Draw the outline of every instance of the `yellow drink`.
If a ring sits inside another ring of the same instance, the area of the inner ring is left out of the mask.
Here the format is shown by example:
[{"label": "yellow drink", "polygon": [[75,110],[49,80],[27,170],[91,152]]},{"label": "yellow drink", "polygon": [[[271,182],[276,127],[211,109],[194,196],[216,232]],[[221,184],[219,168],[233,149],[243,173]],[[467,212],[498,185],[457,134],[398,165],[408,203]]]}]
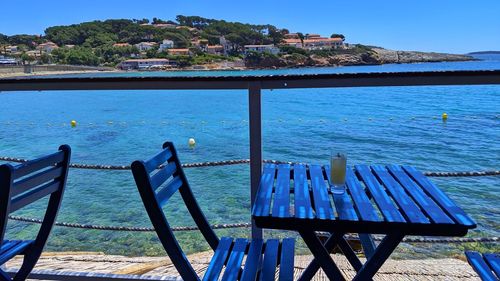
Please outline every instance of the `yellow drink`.
[{"label": "yellow drink", "polygon": [[332,192],[338,194],[343,194],[345,191],[346,168],[346,157],[342,154],[338,153],[336,154],[332,154],[330,164],[330,178],[332,186]]}]

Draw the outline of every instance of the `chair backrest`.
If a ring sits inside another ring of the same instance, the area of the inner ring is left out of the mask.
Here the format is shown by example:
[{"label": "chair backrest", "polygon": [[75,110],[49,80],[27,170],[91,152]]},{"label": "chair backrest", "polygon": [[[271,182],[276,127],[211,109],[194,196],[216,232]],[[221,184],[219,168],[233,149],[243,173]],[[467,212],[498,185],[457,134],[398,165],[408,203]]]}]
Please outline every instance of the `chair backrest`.
[{"label": "chair backrest", "polygon": [[188,210],[207,242],[214,251],[218,247],[219,239],[211,228],[196,200],[189,185],[179,160],[174,146],[172,142],[165,142],[162,151],[149,160],[145,161],[134,161],[132,164],[132,172],[143,203],[150,219],[164,248],[181,276],[185,280],[198,280],[199,278],[184,254],[166,218],[162,208],[178,189]]},{"label": "chair backrest", "polygon": [[0,165],[0,243],[2,243],[9,214],[34,202],[51,194],[40,232],[41,230],[50,232],[59,208],[63,193],[65,188],[69,165],[71,150],[68,145],[61,145],[58,152],[14,166],[10,164],[6,164]]}]

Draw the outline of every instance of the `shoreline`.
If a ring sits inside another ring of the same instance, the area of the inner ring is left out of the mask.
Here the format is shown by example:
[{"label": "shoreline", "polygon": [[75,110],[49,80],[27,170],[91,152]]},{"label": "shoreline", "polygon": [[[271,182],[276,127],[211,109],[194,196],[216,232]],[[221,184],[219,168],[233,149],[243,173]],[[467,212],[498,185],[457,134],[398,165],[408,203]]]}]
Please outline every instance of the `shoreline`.
[{"label": "shoreline", "polygon": [[263,67],[235,67],[231,68],[223,67],[207,67],[204,65],[198,65],[182,68],[155,70],[122,70],[118,69],[110,70],[81,70],[59,71],[43,71],[28,73],[20,72],[0,73],[0,79],[17,78],[22,78],[34,76],[64,75],[79,74],[104,73],[125,73],[158,72],[212,72],[235,71],[270,70],[303,69],[302,68],[308,69],[319,68],[336,68],[354,66],[373,66],[390,65],[394,64],[398,65],[409,64],[435,63],[452,62],[470,62],[477,61],[477,59],[473,59],[465,61],[463,60],[451,61],[426,61],[404,62],[396,62],[365,64],[330,65],[303,65],[285,66]]}]

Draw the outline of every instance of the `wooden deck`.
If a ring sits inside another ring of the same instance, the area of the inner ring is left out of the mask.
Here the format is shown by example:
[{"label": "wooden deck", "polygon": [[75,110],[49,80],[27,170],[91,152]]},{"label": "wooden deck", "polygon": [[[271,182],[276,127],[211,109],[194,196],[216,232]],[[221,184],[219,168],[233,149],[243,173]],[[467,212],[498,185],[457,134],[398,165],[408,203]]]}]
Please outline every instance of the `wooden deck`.
[{"label": "wooden deck", "polygon": [[[78,252],[67,253],[61,252],[59,253],[45,253],[40,259],[34,270],[53,270],[121,274],[164,276],[178,276],[177,272],[167,257],[128,257],[112,255],[107,255],[100,253]],[[449,258],[445,259],[405,260],[388,260],[373,279],[375,280],[480,280],[467,262],[458,259]],[[201,276],[206,269],[211,257],[211,251],[188,256],[194,267]],[[355,273],[342,255],[332,255],[337,264],[346,277],[352,278]],[[295,275],[298,276],[312,257],[305,255],[295,257]],[[7,263],[7,268],[18,268],[23,258],[17,257]],[[315,280],[328,280],[321,270],[316,276]]]}]

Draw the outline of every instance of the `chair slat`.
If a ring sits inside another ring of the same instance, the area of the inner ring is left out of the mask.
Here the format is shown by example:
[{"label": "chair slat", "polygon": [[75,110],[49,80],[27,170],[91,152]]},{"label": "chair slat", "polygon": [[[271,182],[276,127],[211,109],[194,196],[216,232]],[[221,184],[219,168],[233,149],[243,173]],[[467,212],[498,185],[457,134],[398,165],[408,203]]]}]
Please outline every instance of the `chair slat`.
[{"label": "chair slat", "polygon": [[278,172],[276,182],[274,197],[274,201],[273,208],[272,212],[273,216],[280,217],[290,217],[290,164],[279,164],[278,167]]},{"label": "chair slat", "polygon": [[258,271],[261,266],[262,260],[262,251],[264,244],[263,239],[252,239],[247,256],[241,278],[241,281],[255,281],[257,276]]},{"label": "chair slat", "polygon": [[33,189],[12,199],[10,207],[10,213],[14,212],[19,209],[29,204],[54,192],[59,190],[61,183],[59,180],[55,180],[39,187]]},{"label": "chair slat", "polygon": [[217,280],[220,274],[230,252],[231,247],[233,242],[233,238],[222,237],[209,265],[203,279],[205,281]]},{"label": "chair slat", "polygon": [[253,210],[253,214],[257,216],[266,216],[270,214],[270,208],[271,202],[276,171],[276,165],[272,164],[265,164],[263,170],[263,172],[259,186],[257,194],[259,195],[255,200]]},{"label": "chair slat", "polygon": [[444,209],[446,213],[459,223],[466,226],[473,227],[477,224],[459,207],[440,189],[431,181],[426,177],[418,170],[411,166],[403,166],[403,168],[427,193],[429,195]]},{"label": "chair slat", "polygon": [[485,260],[490,267],[497,276],[499,279],[500,277],[500,254],[496,253],[493,253],[489,254],[483,254],[483,256]]},{"label": "chair slat", "polygon": [[362,220],[367,221],[382,221],[377,214],[375,209],[371,203],[363,188],[358,180],[351,167],[347,167],[346,176],[346,181],[347,187],[350,193],[355,204],[355,206],[360,215]]},{"label": "chair slat", "polygon": [[371,167],[374,172],[380,179],[383,183],[394,199],[411,222],[416,223],[421,223],[426,224],[430,223],[429,220],[422,212],[419,208],[412,200],[401,185],[391,176],[385,167],[377,165]]},{"label": "chair slat", "polygon": [[169,163],[155,174],[151,177],[150,182],[151,180],[151,185],[155,191],[156,190],[168,179],[168,178],[174,174],[176,170],[176,166],[175,162],[170,162],[172,163]]},{"label": "chair slat", "polygon": [[269,239],[266,243],[265,248],[264,257],[261,274],[259,279],[263,281],[266,280],[274,280],[275,278],[276,269],[278,261],[279,240],[275,239]]},{"label": "chair slat", "polygon": [[323,219],[332,219],[335,217],[328,195],[327,187],[324,180],[321,166],[317,165],[310,165],[309,169],[315,209],[316,214],[316,218]]},{"label": "chair slat", "polygon": [[294,265],[294,254],[295,240],[292,238],[284,238],[281,244],[280,264],[279,279],[280,281],[285,280],[293,281]]},{"label": "chair slat", "polygon": [[300,218],[314,218],[314,215],[311,203],[309,186],[307,177],[305,165],[301,164],[296,164],[293,166],[294,172],[294,198],[295,202],[294,206],[295,210],[295,217]]},{"label": "chair slat", "polygon": [[[334,203],[339,219],[342,220],[357,221],[358,217],[355,210],[351,199],[348,192],[344,192],[343,194],[338,194],[332,193]],[[330,166],[325,166],[326,177],[329,183],[333,182],[330,178],[331,174]]]},{"label": "chair slat", "polygon": [[404,218],[399,211],[378,181],[375,177],[371,172],[369,167],[365,165],[355,165],[356,170],[367,187],[376,204],[383,215],[386,221],[391,222],[406,222]]},{"label": "chair slat", "polygon": [[159,153],[149,160],[145,162],[145,166],[148,173],[150,173],[154,170],[156,169],[162,164],[166,162],[172,157],[172,153],[169,148],[166,148]]},{"label": "chair slat", "polygon": [[241,266],[248,244],[248,240],[241,238],[236,239],[227,263],[226,264],[226,268],[223,276],[222,281],[230,281],[238,279]]},{"label": "chair slat", "polygon": [[24,252],[33,242],[32,240],[18,240],[20,241],[16,241],[16,243],[7,250],[6,251],[1,253],[0,256],[0,265],[3,264],[9,260],[13,257]]},{"label": "chair slat", "polygon": [[64,171],[62,167],[55,167],[48,169],[36,174],[30,176],[19,181],[14,183],[12,188],[11,195],[13,197],[25,192],[29,189],[37,186],[47,182],[47,181],[55,179],[62,176]]},{"label": "chair slat", "polygon": [[466,251],[465,253],[468,261],[469,263],[483,281],[495,281],[499,280],[495,276],[490,268],[483,258],[483,257],[480,253],[472,251]]},{"label": "chair slat", "polygon": [[13,178],[14,180],[27,175],[33,172],[47,167],[52,166],[63,161],[64,159],[64,151],[58,151],[56,153],[39,158],[19,165],[15,167],[13,174]]},{"label": "chair slat", "polygon": [[388,169],[394,177],[398,180],[401,185],[411,196],[420,207],[423,212],[435,223],[445,223],[454,224],[453,220],[449,218],[443,210],[428,196],[424,192],[416,183],[411,180],[409,176],[405,173],[401,167],[396,165],[389,165]]},{"label": "chair slat", "polygon": [[183,184],[182,179],[178,176],[177,176],[173,178],[171,182],[170,182],[157,193],[156,196],[160,206],[163,206],[170,198]]}]

